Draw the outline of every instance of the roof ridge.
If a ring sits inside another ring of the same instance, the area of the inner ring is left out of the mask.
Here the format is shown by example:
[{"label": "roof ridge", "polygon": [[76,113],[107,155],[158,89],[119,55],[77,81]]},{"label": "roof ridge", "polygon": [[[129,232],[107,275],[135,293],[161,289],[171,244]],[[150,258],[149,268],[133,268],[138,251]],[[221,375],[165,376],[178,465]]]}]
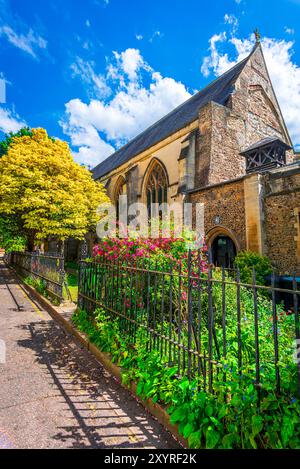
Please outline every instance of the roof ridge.
[{"label": "roof ridge", "polygon": [[[253,52],[252,50],[251,54],[236,64],[221,75],[215,79],[182,103],[174,108],[162,117],[138,134],[130,140],[124,145],[123,145],[117,150],[106,158],[93,168],[93,171],[106,160],[114,155],[118,154],[121,150],[125,148],[145,133],[165,119],[171,114],[185,105],[197,96],[205,91],[219,80],[231,72],[237,67],[241,65],[242,63],[247,61],[250,57]],[[239,75],[235,78],[237,79]]]},{"label": "roof ridge", "polygon": [[[218,86],[218,82],[223,85],[223,81],[225,80],[225,88],[227,85],[227,89],[235,83],[247,62],[258,46],[256,44],[250,54],[230,68],[221,75],[209,83],[203,88],[179,105],[170,111],[152,124],[130,140],[95,166],[92,170],[96,178],[102,177],[105,174],[118,167],[122,164],[138,154],[139,152],[135,153],[121,161],[123,152],[128,153],[128,147],[132,146],[134,148],[144,136],[146,139],[153,129],[154,133],[159,128],[159,124],[165,122],[174,115],[175,121],[182,111],[181,110],[192,105],[190,103],[205,100],[207,95],[210,99],[206,102],[213,101],[216,97],[214,94],[214,87]],[[111,165],[115,167],[105,170],[100,174],[102,166],[107,166],[109,160],[111,160]],[[144,150],[152,146],[160,140],[156,142],[148,142],[148,146],[145,146]],[[226,85],[226,79],[227,75],[232,76]],[[208,103],[203,104],[199,104],[199,110],[197,107],[197,113],[201,108],[202,106]],[[234,76],[235,69],[239,72]],[[173,133],[181,128],[179,126]],[[167,137],[167,135],[161,137],[161,139]],[[193,116],[193,120],[195,120],[196,116]],[[186,121],[184,125],[188,125]],[[212,93],[210,90],[212,87]]]}]

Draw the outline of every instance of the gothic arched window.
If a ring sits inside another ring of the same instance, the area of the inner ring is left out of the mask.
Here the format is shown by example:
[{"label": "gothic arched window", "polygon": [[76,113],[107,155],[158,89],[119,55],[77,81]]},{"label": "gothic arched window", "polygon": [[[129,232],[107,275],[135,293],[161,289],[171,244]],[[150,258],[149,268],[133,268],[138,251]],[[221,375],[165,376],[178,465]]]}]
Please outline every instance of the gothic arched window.
[{"label": "gothic arched window", "polygon": [[150,171],[150,175],[148,177],[145,189],[146,193],[147,203],[148,215],[151,216],[151,204],[157,204],[161,205],[163,203],[167,203],[168,185],[166,173],[162,165],[157,162],[155,162]]},{"label": "gothic arched window", "polygon": [[120,196],[126,195],[127,191],[126,186],[126,182],[124,178],[125,177],[120,177],[117,183],[115,193],[115,199],[116,213],[116,217],[117,221],[119,221],[120,209]]}]

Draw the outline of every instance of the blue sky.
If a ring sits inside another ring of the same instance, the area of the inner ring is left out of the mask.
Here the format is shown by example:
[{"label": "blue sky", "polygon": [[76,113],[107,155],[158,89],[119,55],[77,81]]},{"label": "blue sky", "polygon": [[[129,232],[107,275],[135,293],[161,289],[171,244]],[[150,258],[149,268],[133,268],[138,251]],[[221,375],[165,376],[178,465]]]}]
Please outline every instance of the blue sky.
[{"label": "blue sky", "polygon": [[258,26],[262,35],[262,42],[271,76],[295,146],[300,145],[300,0],[229,0],[225,1],[173,0],[48,0],[0,0],[0,78],[6,82],[6,103],[0,103],[0,133],[20,128],[24,123],[33,127],[45,127],[49,134],[66,140],[71,144],[76,160],[93,166],[127,141],[246,55],[253,46],[253,30]]}]

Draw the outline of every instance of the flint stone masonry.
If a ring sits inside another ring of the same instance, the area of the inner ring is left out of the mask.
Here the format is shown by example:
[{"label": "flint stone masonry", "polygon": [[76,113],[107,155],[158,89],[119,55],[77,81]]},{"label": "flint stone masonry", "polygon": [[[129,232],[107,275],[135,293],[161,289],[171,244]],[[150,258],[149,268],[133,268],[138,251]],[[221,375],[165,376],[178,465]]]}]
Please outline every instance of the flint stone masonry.
[{"label": "flint stone masonry", "polygon": [[281,274],[287,273],[300,275],[300,235],[299,237],[300,223],[299,215],[300,205],[300,168],[299,166],[288,171],[287,170],[275,171],[265,176],[265,196],[264,203],[265,221],[266,243],[266,254],[270,258]]},{"label": "flint stone masonry", "polygon": [[[242,178],[240,180],[232,181],[228,183],[224,183],[209,187],[201,191],[190,193],[190,197],[189,201],[193,203],[204,203],[204,226],[208,241],[210,241],[220,232],[228,234],[233,238],[237,245],[238,249],[246,249],[245,207],[244,196],[244,182]],[[215,217],[220,217],[220,224],[216,226]],[[193,212],[193,223],[195,227],[195,206]]]}]

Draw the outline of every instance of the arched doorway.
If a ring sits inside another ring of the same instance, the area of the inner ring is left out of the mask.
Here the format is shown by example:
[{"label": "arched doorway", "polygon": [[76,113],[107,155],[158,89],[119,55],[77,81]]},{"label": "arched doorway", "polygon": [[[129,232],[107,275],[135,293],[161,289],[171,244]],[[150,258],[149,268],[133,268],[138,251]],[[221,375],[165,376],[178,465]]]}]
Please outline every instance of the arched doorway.
[{"label": "arched doorway", "polygon": [[224,234],[218,234],[214,239],[211,245],[211,254],[212,262],[215,266],[220,267],[229,268],[233,268],[234,262],[237,252],[236,246],[233,240],[228,236]]}]

